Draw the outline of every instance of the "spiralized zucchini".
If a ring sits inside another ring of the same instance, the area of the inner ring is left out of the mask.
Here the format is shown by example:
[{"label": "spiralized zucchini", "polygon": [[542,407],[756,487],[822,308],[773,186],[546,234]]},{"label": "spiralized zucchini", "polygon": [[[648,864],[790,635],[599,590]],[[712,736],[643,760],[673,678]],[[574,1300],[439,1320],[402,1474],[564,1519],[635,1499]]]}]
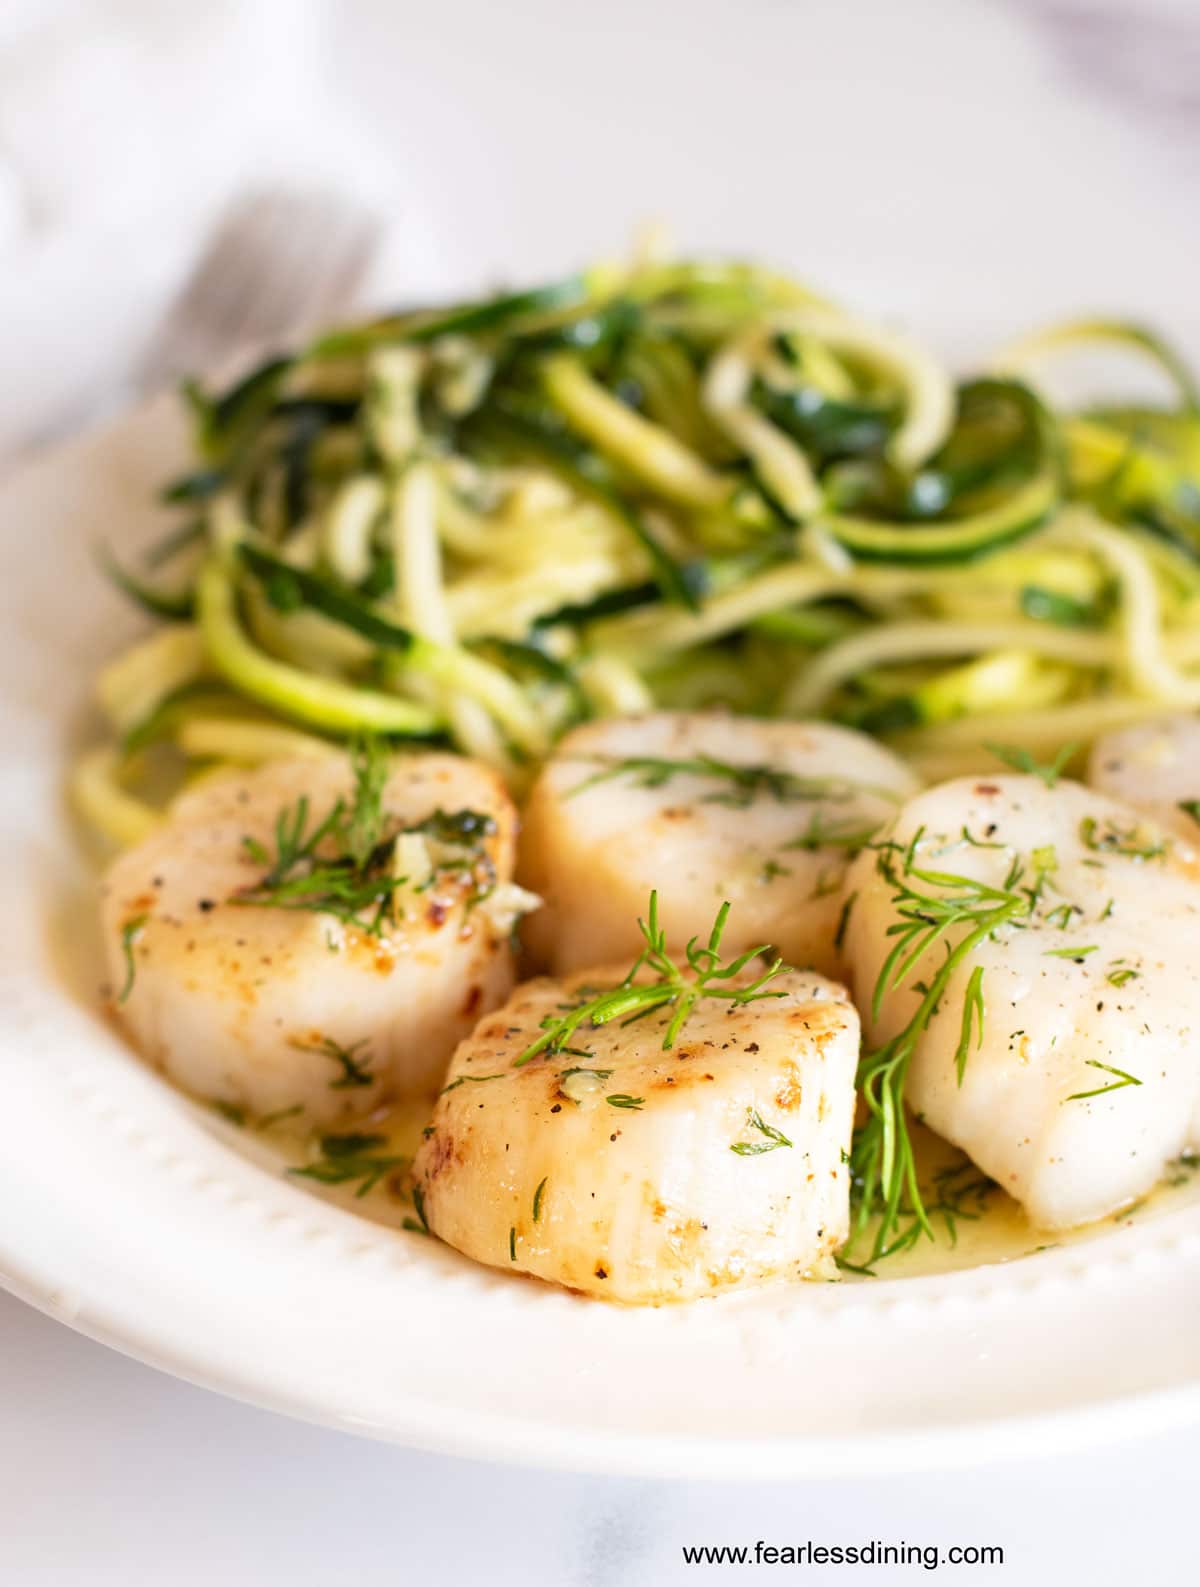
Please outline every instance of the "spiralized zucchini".
[{"label": "spiralized zucchini", "polygon": [[[986,764],[985,742],[1004,735],[1049,753],[1114,723],[1200,702],[1200,421],[1196,386],[1181,357],[1146,329],[1087,319],[1029,337],[993,363],[996,372],[958,383],[930,353],[823,300],[801,284],[750,264],[650,261],[603,266],[541,288],[354,324],[262,365],[223,393],[189,386],[197,467],[163,493],[178,521],[138,567],[105,561],[120,586],[165,625],[105,670],[98,685],[113,737],[82,764],[75,785],[86,817],[120,843],[146,829],[172,786],[215,767],[324,750],[357,731],[450,744],[495,764],[519,788],[560,733],[582,717],[701,704],[772,715],[824,715],[887,736],[932,770]],[[1161,407],[1111,401],[1081,410],[1056,408],[1030,382],[1045,363],[1084,345],[1135,353],[1164,380]]]}]

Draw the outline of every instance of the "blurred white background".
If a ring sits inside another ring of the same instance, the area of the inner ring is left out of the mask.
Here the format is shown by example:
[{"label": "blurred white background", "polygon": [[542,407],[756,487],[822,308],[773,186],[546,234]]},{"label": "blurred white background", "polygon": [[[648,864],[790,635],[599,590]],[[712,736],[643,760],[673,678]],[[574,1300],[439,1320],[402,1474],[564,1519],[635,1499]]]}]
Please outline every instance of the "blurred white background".
[{"label": "blurred white background", "polygon": [[[1200,121],[1200,7],[1192,0],[618,0],[597,7],[574,0],[204,0],[4,0],[0,23],[0,449],[10,453],[103,412],[226,198],[247,184],[278,180],[352,190],[378,209],[390,226],[371,291],[381,302],[546,274],[624,246],[637,223],[661,217],[685,246],[768,255],[870,310],[921,330],[965,359],[1024,322],[1070,309],[1111,307],[1169,321],[1184,340],[1200,341],[1195,283],[1200,214],[1193,192]],[[0,1297],[0,1582],[302,1585],[349,1580],[650,1585],[704,1576],[678,1565],[681,1541],[909,1539],[1003,1543],[1006,1568],[954,1579],[1023,1582],[1159,1580],[1190,1557],[1193,1441],[1185,1435],[1065,1461],[985,1473],[772,1489],[696,1488],[504,1472],[405,1454],[290,1425],[158,1378]]]},{"label": "blurred white background", "polygon": [[1190,304],[1200,213],[1191,197],[1200,104],[1200,13],[1193,0],[610,0],[601,8],[566,0],[437,0],[205,0],[7,0],[0,12],[0,342],[21,377],[0,389],[0,436],[14,444],[101,393],[164,303],[222,200],[246,182],[283,179],[348,188],[372,202],[391,223],[375,293],[396,300],[490,280],[542,275],[624,247],[636,222],[663,218],[686,246],[767,254],[867,308],[909,320],[964,357],[1031,316],[1089,304],[1149,313]]}]

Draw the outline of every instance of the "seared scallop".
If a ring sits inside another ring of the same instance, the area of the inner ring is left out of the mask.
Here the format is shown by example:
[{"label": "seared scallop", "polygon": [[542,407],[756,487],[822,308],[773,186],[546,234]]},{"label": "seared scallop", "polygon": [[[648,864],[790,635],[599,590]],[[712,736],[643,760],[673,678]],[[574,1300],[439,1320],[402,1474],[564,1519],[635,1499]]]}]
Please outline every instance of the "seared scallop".
[{"label": "seared scallop", "polygon": [[1102,736],[1093,746],[1088,763],[1087,782],[1102,792],[1135,807],[1190,842],[1200,842],[1200,716],[1175,716],[1130,726]]},{"label": "seared scallop", "polygon": [[1146,1193],[1182,1151],[1200,1140],[1200,972],[1194,947],[1200,923],[1200,856],[1139,813],[1072,782],[1049,787],[1033,776],[959,779],[922,793],[905,806],[887,839],[855,861],[848,884],[855,896],[846,936],[870,1052],[909,1033],[913,1039],[906,1100],[930,1127],[957,1145],[1025,1207],[1033,1223],[1050,1229],[1086,1223],[1113,1212]]},{"label": "seared scallop", "polygon": [[848,1226],[848,1166],[859,1029],[857,1015],[839,988],[812,974],[783,972],[769,983],[774,996],[740,1005],[719,999],[697,1001],[670,1049],[663,1046],[673,1010],[661,1008],[631,1023],[581,1024],[559,1050],[544,1047],[522,1063],[523,1057],[569,1009],[621,981],[621,970],[530,981],[459,1046],[414,1169],[418,1200],[432,1232],[482,1263],[540,1277],[595,1296],[634,1305],[677,1301],[808,1273],[844,1241]]},{"label": "seared scallop", "polygon": [[459,757],[430,754],[354,768],[346,757],[275,764],[222,777],[180,797],[164,827],[116,860],[106,878],[101,916],[117,1016],[147,1059],[189,1092],[261,1115],[299,1108],[314,1126],[362,1112],[389,1095],[435,1092],[456,1043],[514,984],[510,919],[496,914],[510,905],[516,815],[495,774]]},{"label": "seared scallop", "polygon": [[712,713],[658,713],[585,725],[564,738],[533,787],[524,818],[519,869],[522,882],[545,900],[522,934],[537,964],[560,974],[636,952],[640,944],[636,922],[650,891],[657,887],[670,946],[681,951],[692,936],[704,934],[721,900],[733,902],[728,947],[739,949],[770,942],[787,962],[837,976],[842,968],[839,934],[845,869],[852,854],[917,787],[910,771],[887,750],[860,734],[828,724],[761,721]]}]

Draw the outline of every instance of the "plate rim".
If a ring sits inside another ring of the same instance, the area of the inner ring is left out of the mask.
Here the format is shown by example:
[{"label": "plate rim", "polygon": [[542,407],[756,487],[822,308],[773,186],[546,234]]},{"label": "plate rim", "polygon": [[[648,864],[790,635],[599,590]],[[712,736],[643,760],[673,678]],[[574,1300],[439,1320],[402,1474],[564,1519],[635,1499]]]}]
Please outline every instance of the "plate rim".
[{"label": "plate rim", "polygon": [[[294,1386],[286,1393],[222,1368],[169,1338],[149,1339],[128,1321],[121,1323],[109,1297],[76,1289],[55,1267],[51,1252],[37,1264],[20,1255],[22,1241],[6,1238],[0,1207],[0,1287],[85,1336],[184,1381],[309,1423],[432,1452],[537,1467],[553,1464],[573,1471],[646,1476],[759,1480],[889,1472],[1028,1457],[1031,1452],[1063,1453],[1089,1443],[1200,1422],[1200,1364],[1189,1363],[1189,1376],[1167,1386],[1108,1395],[1038,1413],[1021,1410],[1015,1415],[837,1434],[803,1432],[754,1437],[619,1430],[562,1420],[551,1423],[483,1406],[424,1405],[418,1396],[402,1415],[393,1407],[385,1423],[347,1412]],[[115,444],[140,439],[162,428],[164,404],[160,401],[37,457],[0,479],[0,519],[16,494],[41,488],[56,469],[83,470]],[[63,714],[41,725],[47,786],[58,787],[70,724]],[[1200,1273],[1200,1206],[1155,1218],[1162,1236],[1169,1220],[1183,1219],[1190,1270]],[[898,1304],[920,1299],[908,1286],[932,1296],[941,1280],[913,1278],[889,1285]],[[179,1098],[128,1053],[120,1053],[124,1072],[178,1102]],[[970,1269],[986,1297],[988,1277],[1001,1292],[1016,1287],[995,1268]],[[1097,1271],[1113,1265],[1105,1259],[1128,1230],[1115,1230],[1095,1244]],[[51,977],[58,1004],[85,1019],[88,1012],[57,977]],[[25,720],[6,698],[0,705],[0,737]],[[1141,1234],[1125,1243],[1131,1275],[1138,1271],[1139,1252],[1153,1256]],[[1042,1259],[1047,1275],[1071,1268],[1068,1248]],[[46,819],[61,841],[64,827],[60,800]],[[97,1064],[104,1058],[101,1035],[94,1029]],[[244,1155],[226,1148],[244,1169],[252,1166]],[[289,1185],[288,1194],[310,1201],[303,1191]],[[0,923],[0,937],[14,932]],[[1036,1287],[1043,1268],[1028,1283]]]}]

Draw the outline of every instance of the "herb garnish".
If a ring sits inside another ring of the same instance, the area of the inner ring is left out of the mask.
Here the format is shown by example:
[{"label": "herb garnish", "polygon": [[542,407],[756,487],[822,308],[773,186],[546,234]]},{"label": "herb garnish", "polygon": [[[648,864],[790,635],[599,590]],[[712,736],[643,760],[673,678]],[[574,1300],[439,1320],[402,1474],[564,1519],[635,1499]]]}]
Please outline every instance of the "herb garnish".
[{"label": "herb garnish", "polygon": [[740,1156],[751,1156],[760,1155],[784,1147],[791,1148],[794,1143],[776,1128],[766,1123],[755,1108],[747,1108],[746,1127],[760,1133],[765,1139],[760,1142],[734,1142],[729,1149]]},{"label": "herb garnish", "polygon": [[548,1176],[542,1179],[536,1188],[533,1200],[532,1213],[533,1222],[536,1224],[540,1219],[544,1196],[548,1180]]},{"label": "herb garnish", "polygon": [[[850,1244],[860,1239],[873,1215],[879,1215],[868,1263],[875,1262],[923,1233],[933,1234],[919,1185],[904,1100],[907,1075],[917,1044],[939,1008],[954,972],[1003,926],[1025,924],[1039,900],[1047,872],[1038,867],[1034,886],[1019,886],[1025,871],[1019,859],[1013,862],[1000,889],[970,877],[925,868],[918,863],[918,851],[926,830],[920,827],[906,847],[890,839],[877,846],[876,871],[892,889],[892,904],[899,918],[889,930],[895,941],[880,971],[872,998],[873,1015],[878,1020],[884,997],[905,982],[924,955],[941,942],[947,947],[943,962],[920,989],[920,1003],[904,1028],[877,1049],[862,1055],[857,1081],[868,1115],[854,1136],[851,1172],[857,1203]],[[961,1083],[973,1034],[978,1045],[983,1031],[982,974],[978,965],[967,984],[955,1061]],[[915,1221],[907,1234],[900,1227],[905,1214]],[[947,940],[949,932],[964,931],[953,947]]]},{"label": "herb garnish", "polygon": [[[957,1225],[960,1220],[977,1221],[985,1209],[985,1204],[999,1188],[995,1181],[979,1171],[970,1159],[965,1158],[962,1162],[943,1167],[932,1176],[933,1198],[926,1203],[929,1217],[941,1217],[951,1246],[956,1246],[958,1233]],[[919,1225],[913,1224],[913,1239],[919,1232]]]},{"label": "herb garnish", "polygon": [[1043,956],[1051,956],[1081,962],[1088,955],[1097,951],[1097,945],[1085,945],[1087,946],[1066,947],[1044,950]]},{"label": "herb garnish", "polygon": [[325,1185],[339,1185],[359,1182],[354,1194],[357,1198],[365,1197],[386,1175],[408,1163],[403,1155],[381,1154],[378,1149],[388,1144],[386,1135],[373,1133],[349,1132],[340,1134],[326,1134],[319,1138],[320,1159],[306,1166],[288,1169],[289,1174],[310,1179]]},{"label": "herb garnish", "polygon": [[1069,744],[1060,749],[1057,755],[1048,763],[1038,763],[1030,752],[1022,748],[987,742],[982,746],[998,759],[1016,771],[1039,778],[1047,788],[1055,788],[1064,769],[1078,749],[1078,744]]},{"label": "herb garnish", "polygon": [[805,777],[771,765],[726,762],[706,755],[680,759],[645,756],[618,758],[597,755],[587,759],[603,764],[601,769],[568,791],[570,798],[601,783],[621,777],[630,777],[638,787],[654,789],[662,787],[681,774],[715,781],[726,786],[704,796],[703,801],[743,810],[764,794],[779,803],[819,801],[846,802],[859,793],[873,793],[898,803],[898,796],[890,789],[855,783],[843,778]]},{"label": "herb garnish", "polygon": [[136,976],[136,963],[134,955],[134,947],[150,917],[144,913],[127,921],[121,930],[121,944],[126,970],[124,982],[117,996],[117,1005],[124,1005],[132,991]]},{"label": "herb garnish", "polygon": [[621,1093],[607,1094],[605,1101],[611,1106],[622,1109],[639,1110],[644,1106],[645,1099]]},{"label": "herb garnish", "polygon": [[1102,1095],[1130,1086],[1139,1086],[1143,1084],[1140,1079],[1125,1071],[1093,1059],[1084,1060],[1087,1065],[1117,1077],[1115,1081],[1092,1090],[1070,1095],[1063,1100],[1067,1101],[1086,1099]]},{"label": "herb garnish", "polygon": [[463,1074],[443,1087],[439,1095],[444,1095],[467,1083],[482,1083],[503,1077],[501,1073],[492,1073],[483,1075]]},{"label": "herb garnish", "polygon": [[370,1038],[363,1038],[346,1047],[327,1035],[312,1041],[293,1041],[290,1045],[298,1050],[316,1052],[329,1058],[339,1065],[341,1072],[339,1076],[330,1082],[330,1089],[347,1089],[370,1086],[374,1083],[375,1077],[370,1071],[370,1061],[364,1062],[360,1056],[361,1050],[368,1046]]},{"label": "herb garnish", "polygon": [[840,951],[843,947],[852,909],[858,896],[857,889],[848,895],[843,904],[840,912],[833,940],[833,948]]},{"label": "herb garnish", "polygon": [[396,894],[408,879],[396,873],[395,857],[398,838],[415,834],[462,851],[439,859],[437,871],[464,875],[469,885],[469,901],[477,901],[493,890],[495,872],[481,842],[496,830],[493,818],[468,810],[449,813],[439,810],[417,823],[388,832],[382,797],[388,774],[387,750],[378,738],[366,738],[352,747],[355,787],[349,802],[339,796],[324,818],[311,824],[307,795],[281,810],[275,820],[273,856],[259,840],[245,836],[242,844],[249,858],[266,869],[260,880],[236,893],[230,903],[325,913],[378,937],[397,920]]},{"label": "herb garnish", "polygon": [[[659,924],[657,891],[651,891],[647,921],[638,921],[645,945],[623,980],[615,987],[598,993],[557,1018],[544,1022],[544,1031],[515,1058],[513,1066],[520,1067],[544,1052],[555,1054],[565,1051],[576,1030],[585,1023],[595,1028],[617,1020],[624,1024],[670,1005],[674,1011],[661,1043],[664,1050],[671,1049],[695,1003],[702,998],[721,998],[735,1007],[764,998],[784,996],[783,992],[763,989],[786,967],[777,956],[762,974],[746,985],[736,987],[728,985],[752,960],[771,951],[766,945],[750,948],[724,964],[720,959],[720,944],[732,905],[726,900],[718,911],[706,947],[699,947],[697,937],[690,940],[685,951],[690,976],[668,955],[665,933]],[[635,978],[644,967],[654,972],[654,979],[635,984]]]},{"label": "herb garnish", "polygon": [[880,823],[874,822],[865,825],[851,821],[828,821],[821,810],[817,810],[813,814],[804,832],[782,845],[782,849],[787,851],[800,850],[811,851],[826,847],[840,847],[856,853],[863,848],[879,829]]},{"label": "herb garnish", "polygon": [[1124,829],[1109,821],[1102,824],[1090,816],[1082,819],[1080,826],[1080,838],[1085,847],[1095,852],[1108,853],[1143,860],[1159,859],[1167,851],[1165,842],[1156,840],[1137,826]]},{"label": "herb garnish", "polygon": [[1200,799],[1190,799],[1177,802],[1177,808],[1187,814],[1193,821],[1200,825]]},{"label": "herb garnish", "polygon": [[958,1084],[962,1086],[969,1055],[971,1033],[974,1025],[977,1051],[982,1045],[984,1033],[983,965],[976,965],[972,971],[965,996],[960,1035],[955,1054],[955,1067]]},{"label": "herb garnish", "polygon": [[1173,1188],[1186,1184],[1200,1168],[1200,1154],[1192,1148],[1185,1148],[1179,1156],[1169,1161],[1166,1166],[1166,1184]]}]

